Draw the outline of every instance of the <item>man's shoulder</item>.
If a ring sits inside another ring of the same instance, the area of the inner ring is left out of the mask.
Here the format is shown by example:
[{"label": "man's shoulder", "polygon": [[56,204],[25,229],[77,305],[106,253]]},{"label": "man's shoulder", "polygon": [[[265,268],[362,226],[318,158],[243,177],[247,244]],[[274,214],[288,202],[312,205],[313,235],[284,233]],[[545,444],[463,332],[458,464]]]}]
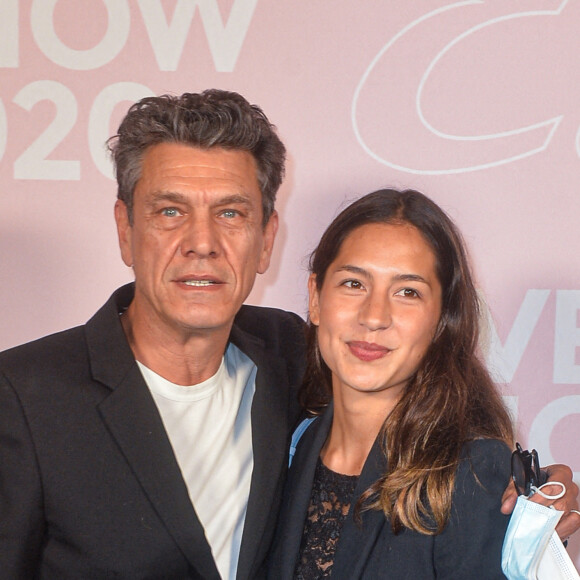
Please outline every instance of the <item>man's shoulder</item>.
[{"label": "man's shoulder", "polygon": [[34,361],[41,359],[48,360],[54,360],[66,355],[72,348],[76,350],[80,344],[84,343],[84,326],[78,326],[69,329],[54,333],[8,349],[0,353],[0,364],[5,363],[18,363],[20,362],[29,364]]},{"label": "man's shoulder", "polygon": [[304,333],[305,323],[303,319],[295,313],[275,308],[249,305],[243,305],[235,319],[235,324],[247,332],[257,335],[264,335],[264,338],[268,338],[268,335],[276,336],[284,332]]},{"label": "man's shoulder", "polygon": [[290,357],[297,356],[303,359],[306,342],[305,330],[306,326],[304,320],[294,313],[275,308],[257,306],[243,305],[235,319],[235,327],[261,341],[269,351],[275,351]]},{"label": "man's shoulder", "polygon": [[118,317],[115,313],[118,294],[130,292],[131,286],[119,288],[86,324],[60,331],[18,346],[13,347],[0,353],[0,365],[1,369],[34,367],[39,364],[46,369],[50,366],[60,368],[70,367],[72,362],[77,359],[87,360],[88,340],[87,334],[92,332],[94,342],[97,336],[105,335],[102,340],[111,340],[111,332],[116,330],[113,322]]},{"label": "man's shoulder", "polygon": [[75,384],[83,380],[89,372],[88,351],[86,344],[86,337],[83,326],[72,328],[12,348],[0,353],[0,383],[5,384],[10,384],[24,400],[40,402],[39,394],[46,402],[55,394],[55,390],[65,385]]}]

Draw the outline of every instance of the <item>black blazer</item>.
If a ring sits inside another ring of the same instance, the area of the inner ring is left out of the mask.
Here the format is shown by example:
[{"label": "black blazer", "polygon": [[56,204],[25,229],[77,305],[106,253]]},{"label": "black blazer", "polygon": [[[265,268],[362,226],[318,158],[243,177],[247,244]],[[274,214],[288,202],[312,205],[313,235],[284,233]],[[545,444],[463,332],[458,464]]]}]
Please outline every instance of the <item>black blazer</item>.
[{"label": "black blazer", "polygon": [[[118,316],[132,300],[133,288],[131,284],[118,290],[87,324],[5,352],[0,355],[0,576],[11,580],[36,578],[49,579],[219,579],[219,575],[156,407],[125,338]],[[295,393],[303,372],[304,358],[303,322],[298,316],[278,310],[244,306],[236,319],[229,339],[257,364],[256,388],[252,408],[254,466],[237,576],[240,580],[265,576],[264,562],[274,531],[286,471],[289,436],[299,413]]]},{"label": "black blazer", "polygon": [[[393,579],[422,580],[435,579],[480,580],[504,578],[501,569],[501,549],[509,518],[500,513],[501,498],[510,476],[510,451],[505,444],[494,440],[477,440],[466,445],[463,460],[458,468],[450,521],[443,532],[437,536],[428,536],[405,529],[396,536],[382,511],[362,511],[362,525],[355,523],[352,514],[356,501],[352,502],[350,512],[345,521],[335,553],[332,578],[337,580],[376,579]],[[290,469],[270,564],[269,577],[278,580],[291,580],[296,566],[317,460],[329,432],[332,419],[332,407],[311,424],[300,440]],[[386,460],[377,442],[375,442],[358,481],[354,496],[358,498],[386,469]]]}]

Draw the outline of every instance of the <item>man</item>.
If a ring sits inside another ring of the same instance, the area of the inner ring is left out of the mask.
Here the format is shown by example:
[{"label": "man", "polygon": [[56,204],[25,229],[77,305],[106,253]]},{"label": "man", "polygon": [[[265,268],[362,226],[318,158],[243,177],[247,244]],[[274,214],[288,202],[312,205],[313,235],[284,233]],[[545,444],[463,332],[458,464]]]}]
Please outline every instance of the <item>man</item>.
[{"label": "man", "polygon": [[296,315],[270,309],[242,306],[258,274],[267,270],[279,221],[273,203],[284,172],[285,148],[262,112],[237,94],[209,90],[203,94],[144,99],[130,110],[112,144],[119,186],[115,215],[123,261],[134,269],[135,285],[119,289],[88,324],[2,354],[0,364],[0,565],[2,578],[235,578],[259,577],[273,531],[287,460],[288,437],[299,414],[295,394],[303,369],[303,322]]},{"label": "man", "polygon": [[144,99],[131,108],[111,145],[119,185],[115,214],[123,261],[134,270],[135,284],[120,288],[87,324],[0,354],[0,566],[3,578],[93,579],[262,578],[267,550],[271,542],[286,469],[289,437],[299,415],[295,394],[304,368],[303,322],[296,315],[272,309],[243,306],[257,274],[267,270],[278,224],[273,202],[284,173],[285,149],[264,114],[237,94],[213,90],[198,94]]}]

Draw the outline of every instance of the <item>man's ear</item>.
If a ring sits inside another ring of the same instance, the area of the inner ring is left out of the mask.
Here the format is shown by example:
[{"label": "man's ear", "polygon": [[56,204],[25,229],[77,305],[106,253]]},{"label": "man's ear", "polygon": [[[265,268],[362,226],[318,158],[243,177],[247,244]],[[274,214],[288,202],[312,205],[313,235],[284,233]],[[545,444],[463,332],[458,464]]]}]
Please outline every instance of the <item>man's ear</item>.
[{"label": "man's ear", "polygon": [[316,274],[311,274],[308,280],[309,302],[309,319],[311,323],[317,326],[319,325],[320,312],[319,307],[319,293],[316,282]]},{"label": "man's ear", "polygon": [[120,249],[123,262],[129,267],[133,266],[132,245],[132,227],[130,223],[129,215],[127,205],[121,200],[117,200],[115,204],[114,211]]},{"label": "man's ear", "polygon": [[263,243],[259,262],[258,264],[257,273],[262,274],[266,272],[269,266],[275,240],[278,229],[279,223],[278,213],[274,210],[263,230]]}]

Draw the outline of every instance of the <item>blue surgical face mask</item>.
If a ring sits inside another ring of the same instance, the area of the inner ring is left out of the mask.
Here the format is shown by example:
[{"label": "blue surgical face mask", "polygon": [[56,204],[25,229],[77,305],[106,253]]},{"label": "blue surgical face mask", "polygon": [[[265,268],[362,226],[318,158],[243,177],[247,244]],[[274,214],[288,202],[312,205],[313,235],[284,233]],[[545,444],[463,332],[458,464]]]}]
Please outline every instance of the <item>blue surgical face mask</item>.
[{"label": "blue surgical face mask", "polygon": [[[509,580],[554,580],[565,579],[574,580],[580,578],[555,530],[556,526],[564,512],[532,502],[522,495],[518,498],[505,536],[502,553],[502,570]],[[547,496],[541,491],[541,495],[555,499],[562,496],[565,492],[564,486],[560,484],[564,491],[556,496]]]}]

